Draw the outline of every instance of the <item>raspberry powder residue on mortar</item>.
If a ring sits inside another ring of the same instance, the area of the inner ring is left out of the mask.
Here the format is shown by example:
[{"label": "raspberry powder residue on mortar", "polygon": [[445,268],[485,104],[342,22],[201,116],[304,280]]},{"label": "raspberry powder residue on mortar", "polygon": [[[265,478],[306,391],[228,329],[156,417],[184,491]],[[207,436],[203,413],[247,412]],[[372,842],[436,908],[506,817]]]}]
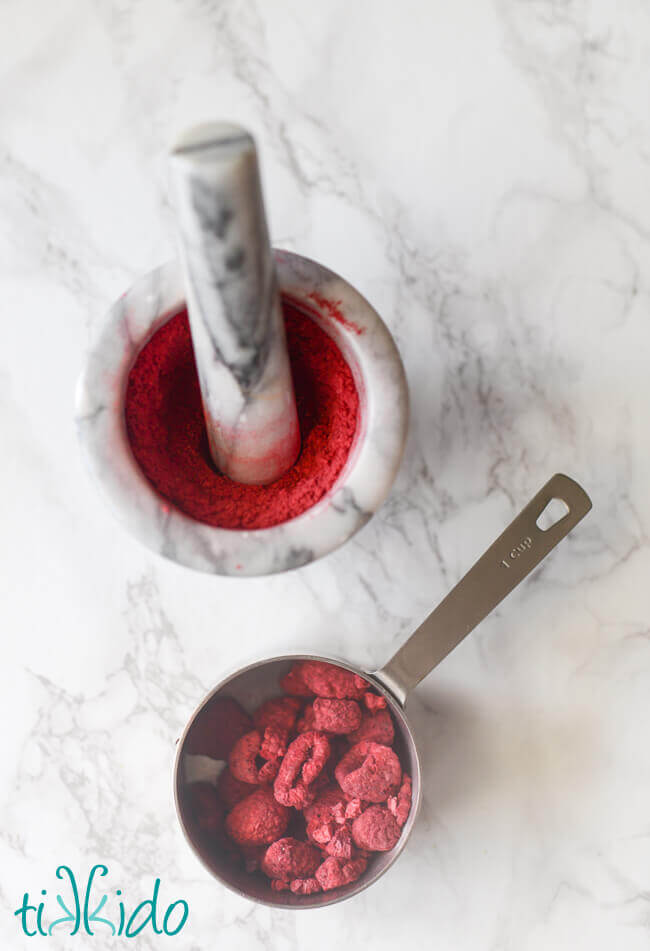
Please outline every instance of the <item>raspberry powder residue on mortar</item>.
[{"label": "raspberry powder residue on mortar", "polygon": [[252,485],[235,482],[216,470],[211,461],[187,314],[183,311],[164,324],[141,350],[129,374],[125,403],[125,422],[132,451],[146,478],[164,499],[193,519],[211,526],[234,530],[251,530],[267,528],[288,521],[313,507],[333,488],[344,467],[354,443],[359,421],[359,397],[351,369],[333,339],[311,318],[283,298],[283,311],[302,445],[297,461],[285,474],[269,485]]}]

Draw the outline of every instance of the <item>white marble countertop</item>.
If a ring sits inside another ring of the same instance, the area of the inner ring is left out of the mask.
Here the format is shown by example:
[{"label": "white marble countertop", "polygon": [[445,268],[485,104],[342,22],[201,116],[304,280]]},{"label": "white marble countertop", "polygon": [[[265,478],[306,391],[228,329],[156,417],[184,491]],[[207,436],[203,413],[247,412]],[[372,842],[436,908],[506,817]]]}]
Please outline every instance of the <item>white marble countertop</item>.
[{"label": "white marble countertop", "polygon": [[[487,0],[382,2],[202,0],[6,0],[0,37],[0,280],[4,331],[0,356],[3,662],[0,671],[3,723],[0,931],[4,948],[33,947],[12,914],[25,894],[56,893],[55,868],[65,862],[82,878],[93,863],[105,863],[132,907],[160,876],[162,901],[188,900],[190,920],[169,947],[291,951],[433,945],[439,951],[647,950],[650,926],[650,598],[650,459],[647,430],[650,261],[650,12],[644,2]],[[321,260],[366,293],[393,330],[406,365],[412,393],[412,432],[405,462],[390,501],[354,541],[327,559],[285,576],[240,582],[192,573],[149,554],[118,527],[81,466],[72,420],[74,385],[92,329],[135,276],[171,256],[172,240],[162,157],[174,134],[196,120],[224,116],[247,125],[258,135],[274,243]],[[553,472],[576,476],[593,497],[594,511],[546,564],[421,685],[409,706],[425,759],[424,807],[408,848],[390,874],[350,903],[299,915],[256,907],[213,884],[184,843],[173,810],[171,776],[174,742],[197,700],[228,670],[254,655],[303,649],[343,655],[369,667],[382,662]],[[59,928],[44,947],[90,947],[90,940]],[[138,947],[160,947],[160,938],[143,931]],[[102,930],[92,947],[115,947]]]}]

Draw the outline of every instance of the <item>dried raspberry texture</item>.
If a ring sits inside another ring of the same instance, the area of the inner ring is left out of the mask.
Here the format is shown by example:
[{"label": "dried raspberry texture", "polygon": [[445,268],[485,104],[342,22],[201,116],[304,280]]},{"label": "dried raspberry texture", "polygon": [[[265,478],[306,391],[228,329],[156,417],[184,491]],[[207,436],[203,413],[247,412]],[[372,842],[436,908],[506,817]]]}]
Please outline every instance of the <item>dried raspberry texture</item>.
[{"label": "dried raspberry texture", "polygon": [[352,747],[339,763],[335,771],[336,778],[343,791],[350,797],[357,797],[373,803],[383,802],[390,796],[395,794],[399,788],[402,772],[398,757],[391,748],[371,741],[364,741]]},{"label": "dried raspberry texture", "polygon": [[311,844],[303,842],[291,837],[284,837],[272,843],[266,851],[262,863],[262,870],[269,878],[290,881],[297,878],[311,877],[322,860],[319,850]]},{"label": "dried raspberry texture", "polygon": [[257,845],[270,844],[282,836],[286,830],[289,819],[289,811],[277,801],[268,787],[261,787],[234,807],[226,817],[225,826],[227,834],[239,845]]},{"label": "dried raspberry texture", "polygon": [[330,746],[326,736],[316,731],[310,731],[299,736],[291,743],[281,763],[274,785],[274,793],[278,803],[300,809],[312,802],[316,791],[310,788],[322,771],[330,755]]},{"label": "dried raspberry texture", "polygon": [[337,734],[345,734],[355,731],[360,727],[362,720],[362,713],[358,703],[353,700],[344,700],[318,697],[313,704],[314,729]]},{"label": "dried raspberry texture", "polygon": [[369,851],[387,851],[394,847],[400,836],[401,829],[392,813],[385,806],[373,805],[364,811],[352,824],[352,836],[355,844],[358,848]]}]

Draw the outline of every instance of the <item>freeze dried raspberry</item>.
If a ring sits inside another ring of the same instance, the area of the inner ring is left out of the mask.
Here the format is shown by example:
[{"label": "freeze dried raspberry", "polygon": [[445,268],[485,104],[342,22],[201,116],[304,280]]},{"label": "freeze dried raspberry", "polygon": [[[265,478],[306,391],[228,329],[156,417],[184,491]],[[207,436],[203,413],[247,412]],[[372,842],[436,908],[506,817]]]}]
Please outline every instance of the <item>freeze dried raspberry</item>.
[{"label": "freeze dried raspberry", "polygon": [[319,697],[342,699],[360,699],[369,686],[365,680],[352,672],[325,662],[317,661],[301,661],[299,669],[299,673],[302,680],[311,691]]},{"label": "freeze dried raspberry", "polygon": [[269,878],[289,881],[293,879],[311,877],[321,862],[321,856],[318,849],[309,843],[301,842],[294,838],[285,837],[276,841],[269,846],[264,855],[261,866],[262,870]]},{"label": "freeze dried raspberry", "polygon": [[313,704],[314,729],[339,734],[346,734],[356,730],[360,727],[362,720],[362,714],[358,703],[353,700],[344,700],[318,697]]},{"label": "freeze dried raspberry", "polygon": [[302,715],[296,725],[296,732],[299,734],[305,733],[315,729],[315,719],[314,715],[313,704],[307,704],[304,709]]},{"label": "freeze dried raspberry", "polygon": [[326,854],[341,859],[348,860],[352,858],[355,853],[352,841],[352,836],[349,824],[345,824],[338,827],[325,847]]},{"label": "freeze dried raspberry", "polygon": [[305,808],[304,814],[306,822],[306,831],[309,839],[320,846],[325,846],[335,834],[338,827],[345,822],[345,814],[346,804],[340,788],[332,784],[325,787],[312,804]]},{"label": "freeze dried raspberry", "polygon": [[387,851],[394,847],[400,836],[401,830],[396,819],[386,807],[374,804],[364,811],[352,824],[352,836],[356,845],[360,848],[371,851]]},{"label": "freeze dried raspberry", "polygon": [[309,789],[323,769],[330,755],[330,746],[326,736],[316,731],[310,731],[299,736],[291,743],[281,763],[274,785],[274,793],[278,803],[300,809],[312,802],[316,794],[316,789]]},{"label": "freeze dried raspberry", "polygon": [[280,759],[285,755],[288,742],[288,730],[285,728],[280,728],[270,725],[265,728],[259,754],[262,758],[268,761],[275,761]]},{"label": "freeze dried raspberry", "polygon": [[260,768],[256,761],[259,754],[262,740],[260,734],[256,729],[243,735],[236,743],[231,751],[229,758],[229,767],[231,772],[236,779],[251,784],[260,784]]},{"label": "freeze dried raspberry", "polygon": [[[289,890],[298,896],[348,885],[364,873],[370,853],[392,848],[409,813],[412,793],[410,777],[402,774],[398,758],[390,748],[396,730],[384,697],[375,692],[365,679],[348,670],[320,661],[297,661],[281,681],[289,696],[276,697],[262,704],[254,713],[255,727],[234,700],[219,699],[245,719],[234,742],[230,741],[230,763],[217,782],[221,802],[233,807],[224,822],[229,839],[223,841],[224,851],[237,849],[237,856],[249,872],[262,868],[273,890]],[[272,791],[264,785],[275,777]],[[289,745],[289,737],[298,734]]]},{"label": "freeze dried raspberry", "polygon": [[386,708],[387,704],[386,698],[371,691],[367,691],[363,697],[363,701],[367,709],[372,713],[377,713],[378,711]]},{"label": "freeze dried raspberry", "polygon": [[265,785],[273,782],[279,770],[281,760],[276,759],[265,762],[261,767],[258,774],[260,782],[260,785]]},{"label": "freeze dried raspberry", "polygon": [[261,787],[236,805],[226,817],[225,826],[227,834],[240,845],[258,845],[269,844],[282,836],[286,830],[289,819],[289,810],[276,801],[269,787]]},{"label": "freeze dried raspberry", "polygon": [[213,833],[221,831],[223,824],[224,809],[217,796],[215,787],[208,782],[195,782],[188,787],[188,794],[191,812],[199,828],[204,831]]},{"label": "freeze dried raspberry", "polygon": [[391,715],[388,710],[380,710],[374,714],[366,714],[363,718],[361,725],[354,733],[349,734],[348,738],[351,743],[356,744],[363,741],[373,741],[388,746],[392,745],[394,738],[394,727]]},{"label": "freeze dried raspberry", "polygon": [[261,744],[261,737],[258,731],[254,730],[243,735],[234,745],[229,756],[229,768],[235,779],[251,784],[259,784],[258,774],[259,770],[256,760]]},{"label": "freeze dried raspberry", "polygon": [[198,715],[187,737],[187,753],[210,756],[215,759],[227,759],[234,744],[241,736],[252,728],[252,722],[249,716],[234,699],[227,697],[216,697]]},{"label": "freeze dried raspberry", "polygon": [[410,812],[412,799],[412,782],[411,778],[407,773],[403,773],[402,784],[397,795],[389,798],[387,801],[387,806],[389,810],[395,818],[400,828],[404,825]]},{"label": "freeze dried raspberry", "polygon": [[270,699],[260,706],[253,714],[254,725],[261,733],[268,727],[274,727],[281,730],[291,731],[295,725],[296,719],[302,705],[300,700],[295,697],[281,696]]},{"label": "freeze dried raspberry", "polygon": [[226,809],[230,810],[235,805],[256,790],[257,786],[239,780],[234,777],[228,767],[222,770],[217,783],[217,792]]},{"label": "freeze dried raspberry", "polygon": [[[308,805],[312,803],[319,797],[326,787],[330,785],[331,781],[329,776],[324,767],[320,774],[314,779],[310,786],[310,796]],[[326,760],[326,768],[331,759]]]},{"label": "freeze dried raspberry", "polygon": [[332,839],[338,827],[333,821],[319,823],[314,822],[307,824],[307,835],[310,840],[321,848],[326,846]]},{"label": "freeze dried raspberry", "polygon": [[[270,726],[265,732],[264,739],[260,735],[259,731],[255,730],[243,735],[234,746],[229,757],[229,767],[232,774],[236,779],[249,784],[259,784],[270,783],[278,773],[280,756],[284,753],[284,742],[286,742],[286,731],[283,738]],[[266,760],[260,766],[259,759]]]},{"label": "freeze dried raspberry", "polygon": [[375,803],[382,802],[396,793],[399,787],[402,773],[398,757],[389,747],[370,741],[364,741],[352,747],[336,767],[335,776],[343,791],[350,797],[357,797]]},{"label": "freeze dried raspberry", "polygon": [[321,887],[318,881],[314,876],[309,878],[292,880],[289,887],[293,894],[311,895],[320,891]]},{"label": "freeze dried raspberry", "polygon": [[315,877],[324,891],[339,887],[350,883],[358,879],[365,870],[367,865],[366,859],[362,857],[350,861],[340,860],[334,857],[328,857],[316,871]]},{"label": "freeze dried raspberry", "polygon": [[345,822],[345,802],[340,787],[334,784],[328,784],[319,794],[312,804],[306,807],[304,811],[304,816],[307,823],[321,824],[332,820],[338,824]]},{"label": "freeze dried raspberry", "polygon": [[314,692],[305,682],[302,676],[302,666],[304,662],[298,662],[294,663],[287,674],[280,679],[280,686],[286,693],[296,697],[314,697]]},{"label": "freeze dried raspberry", "polygon": [[346,820],[356,818],[362,813],[364,806],[363,801],[357,797],[355,797],[348,802],[346,806],[344,815]]}]

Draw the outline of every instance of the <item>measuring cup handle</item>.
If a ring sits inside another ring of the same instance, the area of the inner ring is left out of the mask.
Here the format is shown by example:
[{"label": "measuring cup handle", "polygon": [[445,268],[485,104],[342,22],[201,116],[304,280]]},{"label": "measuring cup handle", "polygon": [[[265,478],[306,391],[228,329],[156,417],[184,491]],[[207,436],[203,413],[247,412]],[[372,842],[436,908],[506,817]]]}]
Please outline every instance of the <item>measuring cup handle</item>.
[{"label": "measuring cup handle", "polygon": [[[579,522],[591,509],[592,503],[585,491],[572,479],[562,474],[555,474],[439,605],[417,629],[393,657],[375,676],[403,705],[409,692],[503,600]],[[547,529],[539,528],[538,520],[550,502],[557,498],[566,504],[567,512]]]}]

